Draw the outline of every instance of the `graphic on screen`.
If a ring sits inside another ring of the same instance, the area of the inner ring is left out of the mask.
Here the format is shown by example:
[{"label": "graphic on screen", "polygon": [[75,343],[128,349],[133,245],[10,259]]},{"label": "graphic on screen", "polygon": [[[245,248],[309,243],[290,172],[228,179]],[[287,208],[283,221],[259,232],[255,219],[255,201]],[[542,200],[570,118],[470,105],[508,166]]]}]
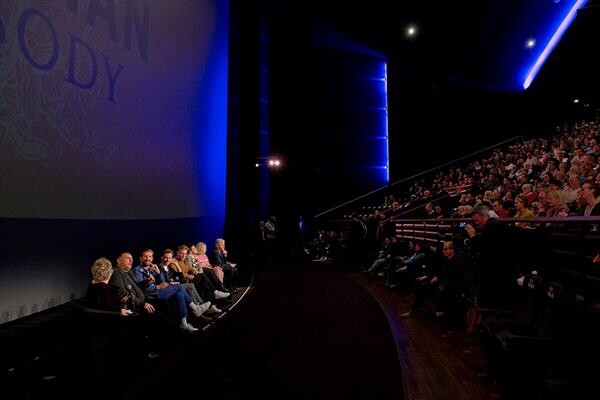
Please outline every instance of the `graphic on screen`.
[{"label": "graphic on screen", "polygon": [[227,21],[214,0],[147,1],[133,0],[111,2],[90,0],[34,1],[13,1],[0,2],[0,156],[2,171],[0,175],[0,218],[122,219],[183,218],[224,214],[227,47]]}]

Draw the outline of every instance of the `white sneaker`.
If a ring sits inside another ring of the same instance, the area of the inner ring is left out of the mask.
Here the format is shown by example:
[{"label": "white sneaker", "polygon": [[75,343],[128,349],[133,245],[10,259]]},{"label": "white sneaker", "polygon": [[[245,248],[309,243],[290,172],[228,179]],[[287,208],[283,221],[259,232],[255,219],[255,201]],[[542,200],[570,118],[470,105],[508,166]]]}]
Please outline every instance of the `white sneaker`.
[{"label": "white sneaker", "polygon": [[192,332],[198,331],[198,328],[196,328],[190,324],[186,322],[184,324],[183,321],[180,325],[180,328],[183,330],[191,333]]},{"label": "white sneaker", "polygon": [[217,290],[214,291],[215,299],[217,299],[218,300],[226,298],[230,296],[230,293],[227,293]]},{"label": "white sneaker", "polygon": [[204,303],[199,305],[200,312],[200,316],[201,315],[209,309],[212,303],[209,301],[208,301]]},{"label": "white sneaker", "polygon": [[214,305],[213,305],[207,310],[207,314],[215,314],[222,313],[222,310],[218,308]]},{"label": "white sneaker", "polygon": [[195,303],[193,303],[193,302],[189,304],[189,307],[192,311],[197,317],[201,315],[199,306]]},{"label": "white sneaker", "polygon": [[211,303],[207,302],[200,305],[198,305],[194,303],[190,303],[190,305],[189,305],[193,312],[196,317],[199,317],[210,307]]}]

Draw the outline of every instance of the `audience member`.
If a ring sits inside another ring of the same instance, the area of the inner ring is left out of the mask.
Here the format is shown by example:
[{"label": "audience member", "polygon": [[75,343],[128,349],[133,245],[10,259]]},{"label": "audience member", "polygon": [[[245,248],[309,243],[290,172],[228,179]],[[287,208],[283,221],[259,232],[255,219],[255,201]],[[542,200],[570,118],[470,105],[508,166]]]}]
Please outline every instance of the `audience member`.
[{"label": "audience member", "polygon": [[189,295],[181,285],[175,282],[166,282],[160,271],[159,267],[153,263],[153,251],[150,249],[144,249],[140,257],[140,264],[134,269],[135,279],[136,281],[144,291],[146,295],[152,295],[161,300],[168,301],[170,300],[175,301],[177,308],[177,313],[180,321],[179,325],[182,330],[189,332],[197,331],[198,329],[190,324],[187,320],[188,313],[187,308],[189,307],[198,318],[204,311],[195,303],[194,303]]},{"label": "audience member", "polygon": [[212,256],[210,260],[212,265],[220,267],[224,273],[224,283],[225,287],[233,291],[234,291],[238,288],[235,287],[236,283],[238,274],[237,264],[233,263],[228,260],[228,253],[225,247],[225,240],[221,238],[217,238],[215,242],[215,248],[213,251]]},{"label": "audience member", "polygon": [[88,287],[85,298],[85,302],[90,306],[105,310],[118,312],[123,316],[131,315],[133,311],[127,308],[127,304],[130,298],[128,294],[119,297],[114,288],[109,285],[109,281],[113,273],[113,268],[111,262],[105,258],[98,258],[91,267],[92,280]]}]

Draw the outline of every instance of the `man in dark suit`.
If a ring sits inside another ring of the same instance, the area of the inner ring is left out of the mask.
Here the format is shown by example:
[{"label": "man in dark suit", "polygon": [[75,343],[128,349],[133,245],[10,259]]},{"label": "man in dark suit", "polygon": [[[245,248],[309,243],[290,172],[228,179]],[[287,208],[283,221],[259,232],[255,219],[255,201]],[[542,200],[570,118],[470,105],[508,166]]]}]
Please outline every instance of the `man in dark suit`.
[{"label": "man in dark suit", "polygon": [[147,302],[143,291],[138,285],[132,270],[133,256],[128,252],[122,252],[117,259],[117,267],[110,279],[109,283],[116,289],[117,295],[120,298],[127,296],[138,312],[142,309],[149,314],[153,314],[155,310],[154,306]]},{"label": "man in dark suit", "polygon": [[214,266],[220,266],[224,273],[224,283],[227,289],[233,292],[237,292],[238,290],[235,286],[237,276],[238,272],[237,265],[228,261],[227,255],[227,251],[225,248],[225,240],[221,238],[217,238],[215,242],[215,248],[211,254],[210,259],[210,263]]}]

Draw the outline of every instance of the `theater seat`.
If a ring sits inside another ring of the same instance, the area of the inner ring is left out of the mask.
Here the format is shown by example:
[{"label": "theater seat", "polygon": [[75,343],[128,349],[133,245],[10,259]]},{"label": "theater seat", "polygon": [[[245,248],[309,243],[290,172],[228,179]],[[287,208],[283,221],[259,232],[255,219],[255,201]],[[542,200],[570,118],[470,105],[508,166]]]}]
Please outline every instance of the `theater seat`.
[{"label": "theater seat", "polygon": [[151,336],[148,331],[148,325],[138,316],[122,316],[120,312],[101,309],[89,306],[81,299],[77,299],[70,302],[73,320],[73,342],[76,347],[74,353],[77,359],[81,362],[82,368],[90,368],[94,370],[104,370],[112,368],[124,359],[142,357],[149,352],[151,347]]},{"label": "theater seat", "polygon": [[564,364],[566,345],[565,340],[569,328],[566,298],[567,294],[561,284],[557,282],[551,282],[544,286],[544,296],[533,311],[534,319],[530,322],[526,322],[514,320],[505,320],[490,337],[490,341],[484,350],[488,356],[490,368],[508,397],[526,397],[537,392],[550,373]]}]

